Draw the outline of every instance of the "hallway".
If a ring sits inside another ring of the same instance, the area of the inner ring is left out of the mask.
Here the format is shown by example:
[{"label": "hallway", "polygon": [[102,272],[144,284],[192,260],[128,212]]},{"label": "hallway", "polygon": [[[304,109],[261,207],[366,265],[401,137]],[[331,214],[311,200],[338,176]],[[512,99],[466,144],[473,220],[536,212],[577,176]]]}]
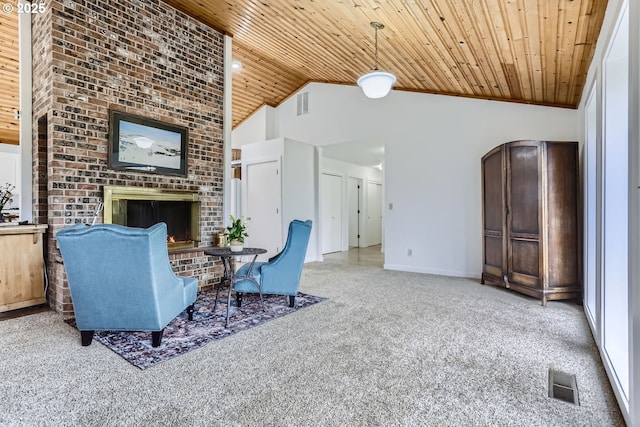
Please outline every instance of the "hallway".
[{"label": "hallway", "polygon": [[353,265],[370,266],[382,268],[384,264],[384,255],[381,251],[381,244],[362,248],[358,247],[353,247],[347,251],[330,253],[324,255],[324,262],[329,263]]}]

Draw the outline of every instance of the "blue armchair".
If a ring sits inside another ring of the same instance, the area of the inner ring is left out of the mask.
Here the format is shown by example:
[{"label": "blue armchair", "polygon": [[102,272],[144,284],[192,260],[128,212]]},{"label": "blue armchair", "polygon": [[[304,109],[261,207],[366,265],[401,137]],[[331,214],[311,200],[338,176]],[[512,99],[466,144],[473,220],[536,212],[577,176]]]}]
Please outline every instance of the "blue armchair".
[{"label": "blue armchair", "polygon": [[[295,303],[295,298],[297,294],[308,243],[312,226],[312,220],[301,221],[293,220],[289,225],[287,241],[282,251],[273,257],[267,262],[256,262],[253,266],[252,275],[260,285],[260,290],[252,281],[246,280],[239,281],[234,284],[238,306],[241,306],[243,293],[257,293],[268,294],[287,295],[289,299],[289,306],[293,307]],[[249,264],[245,264],[238,270],[237,275],[242,276],[248,273]]]},{"label": "blue armchair", "polygon": [[91,345],[94,330],[125,331],[152,331],[152,347],[160,346],[164,327],[186,308],[192,321],[198,283],[196,278],[175,276],[171,268],[168,257],[166,224],[160,223],[146,229],[110,224],[89,226],[78,224],[61,230],[56,236],[66,271],[75,314],[77,328],[81,331],[82,346]]}]

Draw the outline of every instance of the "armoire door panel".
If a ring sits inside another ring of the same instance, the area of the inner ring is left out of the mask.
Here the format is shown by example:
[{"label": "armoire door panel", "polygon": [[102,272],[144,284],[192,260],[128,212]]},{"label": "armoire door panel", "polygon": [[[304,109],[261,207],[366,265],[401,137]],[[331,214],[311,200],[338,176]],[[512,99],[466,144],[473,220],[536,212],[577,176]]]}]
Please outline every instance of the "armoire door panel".
[{"label": "armoire door panel", "polygon": [[580,271],[580,257],[581,251],[578,245],[579,226],[578,221],[578,161],[577,154],[571,145],[550,145],[547,149],[547,158],[548,172],[547,177],[549,210],[559,214],[550,217],[548,223],[548,239],[549,255],[548,260],[549,282],[550,287],[574,286],[581,282]]},{"label": "armoire door panel", "polygon": [[511,240],[511,254],[509,266],[509,279],[511,280],[513,274],[521,273],[528,276],[539,277],[540,273],[540,260],[539,251],[540,253],[539,243],[534,241],[525,241]]},{"label": "armoire door panel", "polygon": [[502,150],[500,150],[485,159],[483,166],[484,170],[483,189],[485,202],[484,207],[484,225],[485,231],[490,230],[502,232],[504,227],[504,190],[501,184],[503,180],[503,159]]},{"label": "armoire door panel", "polygon": [[508,163],[508,201],[509,231],[518,233],[539,234],[539,213],[540,209],[539,202],[539,146],[515,146],[508,149],[509,156]]},{"label": "armoire door panel", "polygon": [[[485,264],[483,273],[499,278],[504,276],[504,271],[502,267],[497,267]],[[483,278],[484,281],[487,278]]]},{"label": "armoire door panel", "polygon": [[539,278],[520,273],[513,273],[509,279],[511,285],[515,284],[527,287],[535,291],[542,290],[541,282]]},{"label": "armoire door panel", "polygon": [[497,275],[501,275],[503,270],[503,246],[502,237],[497,237],[485,236],[485,259],[484,261],[487,266],[493,266],[501,270]]}]

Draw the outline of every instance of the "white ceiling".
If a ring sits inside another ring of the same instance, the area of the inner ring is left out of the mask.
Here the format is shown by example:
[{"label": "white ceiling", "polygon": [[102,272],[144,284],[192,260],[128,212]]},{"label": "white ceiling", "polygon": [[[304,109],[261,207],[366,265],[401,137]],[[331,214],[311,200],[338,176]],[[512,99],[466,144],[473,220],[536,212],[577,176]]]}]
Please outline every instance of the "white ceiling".
[{"label": "white ceiling", "polygon": [[377,167],[382,164],[384,157],[384,143],[380,141],[362,140],[358,140],[328,145],[322,145],[322,152],[323,156],[333,159],[368,167]]}]

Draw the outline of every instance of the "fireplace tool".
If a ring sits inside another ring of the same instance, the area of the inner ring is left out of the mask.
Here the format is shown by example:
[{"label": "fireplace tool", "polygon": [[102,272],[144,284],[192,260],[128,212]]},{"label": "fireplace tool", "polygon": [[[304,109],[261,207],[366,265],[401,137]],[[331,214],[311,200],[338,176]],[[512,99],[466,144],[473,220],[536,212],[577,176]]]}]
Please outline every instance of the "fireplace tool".
[{"label": "fireplace tool", "polygon": [[94,225],[96,221],[98,214],[104,209],[104,205],[102,201],[98,202],[94,210],[93,218],[91,224],[92,225]]}]

